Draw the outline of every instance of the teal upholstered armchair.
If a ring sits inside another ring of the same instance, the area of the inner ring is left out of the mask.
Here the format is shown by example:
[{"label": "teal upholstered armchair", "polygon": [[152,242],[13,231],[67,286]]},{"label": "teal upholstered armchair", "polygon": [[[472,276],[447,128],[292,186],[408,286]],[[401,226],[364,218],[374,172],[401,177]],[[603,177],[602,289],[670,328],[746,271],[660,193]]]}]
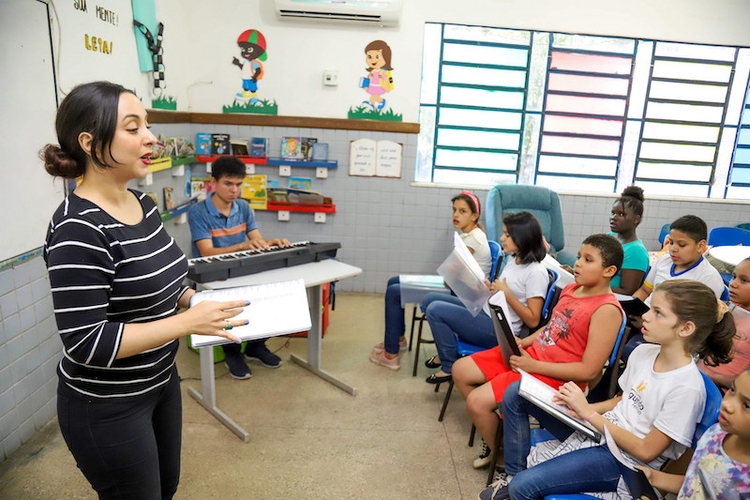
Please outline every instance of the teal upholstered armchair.
[{"label": "teal upholstered armchair", "polygon": [[485,223],[488,238],[499,242],[502,231],[502,217],[507,212],[517,212],[525,210],[533,214],[539,221],[544,235],[550,245],[550,253],[555,254],[560,262],[572,266],[575,261],[575,256],[568,252],[561,252],[565,245],[564,229],[561,206],[557,193],[547,188],[538,186],[511,184],[501,184],[493,187],[488,193],[485,206]]}]

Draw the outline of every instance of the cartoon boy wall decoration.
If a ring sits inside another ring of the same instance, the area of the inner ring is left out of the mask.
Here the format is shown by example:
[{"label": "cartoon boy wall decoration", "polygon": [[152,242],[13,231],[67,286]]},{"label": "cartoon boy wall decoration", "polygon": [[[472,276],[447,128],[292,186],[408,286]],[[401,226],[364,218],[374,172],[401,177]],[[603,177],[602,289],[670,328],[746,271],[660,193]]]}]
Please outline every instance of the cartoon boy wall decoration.
[{"label": "cartoon boy wall decoration", "polygon": [[257,97],[258,81],[264,77],[264,70],[262,62],[267,59],[266,44],[266,40],[262,33],[253,29],[244,31],[240,34],[237,40],[241,56],[244,61],[240,61],[237,57],[233,58],[232,63],[240,68],[242,72],[242,91],[236,94],[237,99],[254,104],[259,102]]},{"label": "cartoon boy wall decoration", "polygon": [[386,104],[386,99],[382,96],[392,90],[393,86],[391,59],[392,55],[391,49],[385,41],[380,40],[376,40],[371,42],[365,47],[367,76],[361,79],[360,86],[371,96],[363,104],[369,106],[373,109],[379,111],[385,108]]}]

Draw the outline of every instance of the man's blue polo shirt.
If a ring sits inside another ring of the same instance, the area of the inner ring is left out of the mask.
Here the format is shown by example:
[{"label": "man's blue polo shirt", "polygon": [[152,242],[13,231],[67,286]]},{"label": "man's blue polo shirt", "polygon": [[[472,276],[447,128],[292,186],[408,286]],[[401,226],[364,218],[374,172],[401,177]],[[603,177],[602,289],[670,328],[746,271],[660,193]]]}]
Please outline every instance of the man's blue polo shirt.
[{"label": "man's blue polo shirt", "polygon": [[247,233],[258,228],[254,216],[254,212],[247,201],[243,199],[237,199],[233,204],[228,217],[224,216],[215,206],[212,199],[215,193],[210,193],[207,199],[191,207],[189,211],[189,225],[191,233],[191,244],[193,257],[200,257],[200,253],[195,243],[196,241],[211,238],[214,248],[223,248],[247,241]]}]

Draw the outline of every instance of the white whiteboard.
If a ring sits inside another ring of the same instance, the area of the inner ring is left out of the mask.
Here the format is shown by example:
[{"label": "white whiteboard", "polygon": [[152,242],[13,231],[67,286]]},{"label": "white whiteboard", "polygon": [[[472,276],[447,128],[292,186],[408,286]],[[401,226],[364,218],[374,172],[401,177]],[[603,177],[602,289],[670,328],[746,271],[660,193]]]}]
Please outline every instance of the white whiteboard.
[{"label": "white whiteboard", "polygon": [[64,185],[62,180],[55,180],[45,171],[37,152],[47,143],[57,143],[53,125],[57,108],[46,4],[32,0],[0,0],[0,108],[0,217],[0,262],[43,246],[48,223],[54,211],[64,198]]}]

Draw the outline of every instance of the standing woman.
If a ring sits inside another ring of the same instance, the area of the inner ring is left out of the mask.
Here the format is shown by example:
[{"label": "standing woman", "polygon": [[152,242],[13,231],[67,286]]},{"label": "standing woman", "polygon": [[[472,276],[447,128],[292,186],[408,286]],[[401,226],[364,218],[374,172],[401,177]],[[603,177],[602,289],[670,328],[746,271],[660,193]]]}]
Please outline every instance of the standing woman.
[{"label": "standing woman", "polygon": [[48,229],[44,256],[48,270],[56,320],[64,351],[58,370],[58,418],[63,436],[81,471],[102,499],[172,499],[179,481],[182,418],[181,395],[175,361],[179,338],[192,333],[218,335],[239,343],[230,330],[247,322],[233,319],[247,304],[243,301],[203,302],[177,316],[177,308],[187,308],[194,291],[182,285],[187,271],[186,257],[162,226],[157,207],[148,195],[127,188],[128,182],[146,175],[155,138],[149,130],[144,106],[132,92],[110,82],[92,82],[75,87],[60,104],[55,124],[59,145],[47,145],[40,153],[49,174],[66,179],[82,179],[54,213]]},{"label": "standing woman", "polygon": [[610,234],[616,237],[623,247],[624,256],[623,267],[611,281],[610,286],[613,292],[626,295],[631,295],[640,288],[649,265],[649,258],[647,249],[636,233],[637,226],[641,223],[644,207],[644,197],[642,188],[635,186],[629,186],[624,189],[620,197],[612,205],[610,220]]}]

